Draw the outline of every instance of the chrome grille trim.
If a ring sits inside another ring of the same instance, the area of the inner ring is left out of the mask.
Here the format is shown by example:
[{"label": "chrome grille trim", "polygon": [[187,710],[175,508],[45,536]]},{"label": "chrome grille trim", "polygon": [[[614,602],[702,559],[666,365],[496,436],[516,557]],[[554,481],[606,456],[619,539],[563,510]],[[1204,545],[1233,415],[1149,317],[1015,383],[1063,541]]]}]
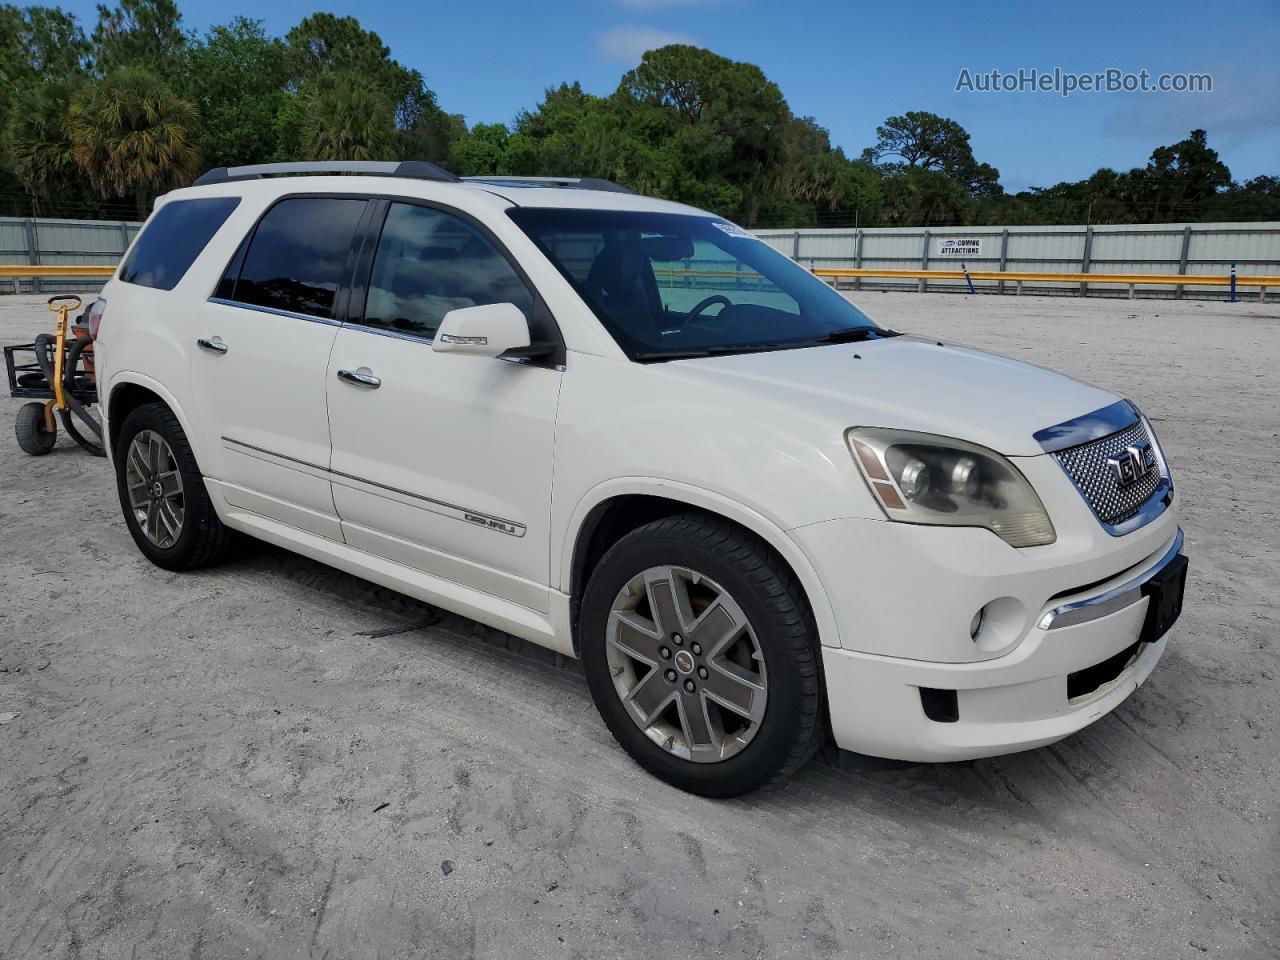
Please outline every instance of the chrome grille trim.
[{"label": "chrome grille trim", "polygon": [[1034,438],[1046,452],[1054,452],[1077,446],[1099,439],[1126,428],[1139,421],[1140,417],[1136,408],[1128,400],[1120,400],[1113,404],[1036,432]]},{"label": "chrome grille trim", "polygon": [[1129,447],[1152,443],[1143,423],[1139,422],[1127,428],[1104,438],[1057,452],[1053,455],[1075,483],[1098,517],[1105,524],[1115,525],[1133,516],[1154,493],[1163,477],[1156,462],[1147,474],[1126,487],[1120,487],[1106,464],[1108,459],[1120,456]]},{"label": "chrome grille trim", "polygon": [[[1088,504],[1103,528],[1113,536],[1121,536],[1144,525],[1159,516],[1172,500],[1172,482],[1157,440],[1146,421],[1127,400],[1080,418],[1039,432],[1035,436],[1058,463]],[[1128,447],[1150,444],[1154,460],[1154,470],[1129,486],[1121,487],[1107,464],[1108,460],[1122,454]],[[1089,438],[1069,446],[1060,445],[1065,438],[1076,439]]]}]

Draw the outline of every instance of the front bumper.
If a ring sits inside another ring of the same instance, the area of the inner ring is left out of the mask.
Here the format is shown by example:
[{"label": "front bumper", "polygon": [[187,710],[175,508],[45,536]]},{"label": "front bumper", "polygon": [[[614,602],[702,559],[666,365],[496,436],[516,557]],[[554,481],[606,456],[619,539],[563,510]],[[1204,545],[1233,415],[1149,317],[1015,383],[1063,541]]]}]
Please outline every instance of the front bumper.
[{"label": "front bumper", "polygon": [[[1105,716],[1145,682],[1163,653],[1169,636],[1143,648],[1117,678],[1078,703],[1067,700],[1067,674],[1113,656],[1112,647],[1129,645],[1139,630],[1146,606],[1146,601],[1089,627],[1070,628],[1076,635],[1059,639],[1078,646],[1071,659],[1097,658],[1087,663],[1061,662],[1045,677],[1042,670],[973,670],[974,665],[932,665],[824,648],[823,659],[831,705],[830,712],[835,741],[841,748],[873,756],[917,762],[948,762],[1000,755],[1052,744]],[[919,694],[922,687],[957,691],[958,721],[937,722],[926,717]]]},{"label": "front bumper", "polygon": [[[921,762],[973,759],[1033,748],[1060,740],[1113,710],[1149,676],[1169,640],[1138,644],[1149,603],[1141,587],[1178,556],[1183,542],[1173,508],[1156,522],[1124,538],[1110,539],[1110,549],[1080,551],[1067,545],[1014,551],[985,531],[941,530],[870,521],[837,521],[792,531],[816,562],[837,616],[841,645],[822,647],[831,723],[837,746],[869,755]],[[968,628],[974,610],[998,598],[987,650],[970,640]],[[955,716],[939,721],[936,705],[928,715],[921,689],[951,697]],[[831,572],[848,581],[842,590]]]}]

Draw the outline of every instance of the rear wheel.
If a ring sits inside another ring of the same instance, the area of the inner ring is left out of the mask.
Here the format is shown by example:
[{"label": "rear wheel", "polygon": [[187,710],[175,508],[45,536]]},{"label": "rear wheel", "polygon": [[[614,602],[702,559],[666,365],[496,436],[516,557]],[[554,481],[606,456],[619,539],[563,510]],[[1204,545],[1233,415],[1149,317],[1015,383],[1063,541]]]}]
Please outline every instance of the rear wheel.
[{"label": "rear wheel", "polygon": [[127,525],[139,549],[154,563],[168,570],[186,570],[209,565],[219,560],[225,549],[229,533],[217,516],[182,427],[168,407],[158,403],[139,406],[124,419],[114,450],[118,492]]},{"label": "rear wheel", "polygon": [[801,591],[787,567],[767,545],[729,522],[698,514],[686,514],[653,522],[627,535],[608,552],[592,576],[582,603],[581,656],[595,703],[616,739],[647,770],[683,789],[710,796],[730,796],[783,781],[811,757],[820,742],[822,701],[812,619]]},{"label": "rear wheel", "polygon": [[15,424],[15,433],[20,448],[29,455],[38,456],[48,454],[55,446],[57,434],[56,423],[53,430],[46,430],[45,405],[38,402],[30,402],[20,407]]}]

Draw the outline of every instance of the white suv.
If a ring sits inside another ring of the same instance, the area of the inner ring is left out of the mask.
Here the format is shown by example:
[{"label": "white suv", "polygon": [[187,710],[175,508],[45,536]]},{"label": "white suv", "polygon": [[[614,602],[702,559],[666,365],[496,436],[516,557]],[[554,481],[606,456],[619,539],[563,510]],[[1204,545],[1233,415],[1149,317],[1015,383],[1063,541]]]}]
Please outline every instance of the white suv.
[{"label": "white suv", "polygon": [[98,384],[126,523],[143,554],[169,570],[212,563],[235,529],[582,660],[596,706],[621,746],[654,774],[695,793],[728,796],[786,778],[830,735],[844,749],[916,762],[976,758],[1052,743],[1108,713],[1150,675],[1180,608],[1186,569],[1173,482],[1150,423],[1125,399],[1034,366],[879,327],[831,288],[742,229],[704,211],[636,195],[603,180],[457,179],[429,163],[290,164],[218,170],[163,198],[96,305]]}]

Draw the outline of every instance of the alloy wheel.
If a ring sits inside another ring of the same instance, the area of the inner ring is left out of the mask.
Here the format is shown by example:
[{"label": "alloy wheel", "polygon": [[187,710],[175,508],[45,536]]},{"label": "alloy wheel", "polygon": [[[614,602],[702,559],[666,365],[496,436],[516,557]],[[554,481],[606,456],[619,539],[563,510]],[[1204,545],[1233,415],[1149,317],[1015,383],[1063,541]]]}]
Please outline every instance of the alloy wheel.
[{"label": "alloy wheel", "polygon": [[724,760],[744,750],[761,728],[767,701],[767,677],[761,647],[743,611],[724,587],[695,571],[674,565],[648,568],[628,581],[615,597],[608,618],[606,654],[615,689],[632,721],[653,741],[677,757],[707,764]]},{"label": "alloy wheel", "polygon": [[125,464],[126,482],[131,510],[139,527],[150,542],[160,548],[172,547],[181,535],[185,511],[185,500],[182,479],[173,451],[161,435],[153,430],[142,430],[133,439],[128,448]]}]

